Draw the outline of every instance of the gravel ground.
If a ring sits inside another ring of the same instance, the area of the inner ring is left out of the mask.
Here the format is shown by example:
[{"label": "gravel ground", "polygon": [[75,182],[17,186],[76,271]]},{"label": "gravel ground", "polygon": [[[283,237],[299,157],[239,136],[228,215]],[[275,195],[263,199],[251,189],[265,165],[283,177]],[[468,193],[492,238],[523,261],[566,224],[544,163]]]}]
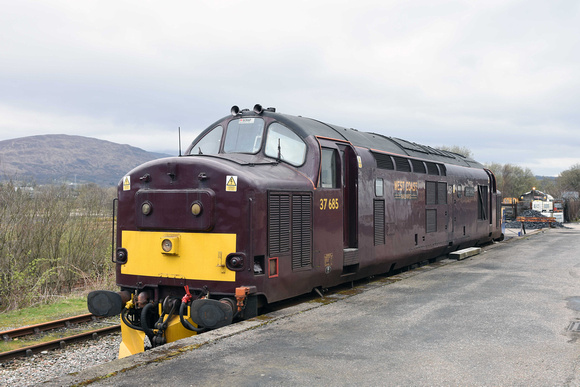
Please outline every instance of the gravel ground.
[{"label": "gravel ground", "polygon": [[121,337],[120,333],[102,337],[94,341],[89,341],[72,345],[65,349],[49,351],[26,358],[13,359],[0,364],[0,386],[34,386],[51,379],[70,373],[75,373],[94,366],[111,361],[117,358]]}]

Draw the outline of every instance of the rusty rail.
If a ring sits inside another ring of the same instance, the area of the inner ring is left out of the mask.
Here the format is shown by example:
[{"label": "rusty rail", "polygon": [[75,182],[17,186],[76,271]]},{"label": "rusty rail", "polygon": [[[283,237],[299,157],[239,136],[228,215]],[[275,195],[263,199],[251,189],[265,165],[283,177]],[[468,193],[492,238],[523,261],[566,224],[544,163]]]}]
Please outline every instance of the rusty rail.
[{"label": "rusty rail", "polygon": [[73,325],[94,321],[100,318],[90,313],[86,314],[65,318],[44,323],[37,324],[0,332],[0,336],[3,340],[8,341],[15,338],[35,334],[46,331],[61,328],[67,328]]},{"label": "rusty rail", "polygon": [[100,336],[120,331],[120,325],[114,325],[112,326],[90,331],[83,333],[35,345],[25,347],[0,353],[0,362],[17,357],[28,356],[42,351],[60,348],[65,348],[67,344],[81,341],[85,341],[89,339],[95,339]]}]

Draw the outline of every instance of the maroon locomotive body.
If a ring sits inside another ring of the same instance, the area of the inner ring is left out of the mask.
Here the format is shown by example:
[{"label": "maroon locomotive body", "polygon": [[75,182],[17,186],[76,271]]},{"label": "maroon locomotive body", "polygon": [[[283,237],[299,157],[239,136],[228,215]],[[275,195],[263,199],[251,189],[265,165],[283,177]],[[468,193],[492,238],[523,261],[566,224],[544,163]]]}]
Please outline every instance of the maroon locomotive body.
[{"label": "maroon locomotive body", "polygon": [[142,351],[145,337],[155,345],[255,316],[260,306],[345,282],[383,273],[469,246],[485,243],[501,237],[500,210],[501,197],[492,173],[472,159],[403,140],[331,125],[312,119],[276,113],[275,109],[256,106],[253,111],[232,108],[232,114],[214,123],[198,137],[182,156],[151,161],[130,171],[119,183],[115,258],[119,293],[97,291],[89,295],[89,307],[94,314],[109,315],[121,313],[123,332],[120,357]]}]

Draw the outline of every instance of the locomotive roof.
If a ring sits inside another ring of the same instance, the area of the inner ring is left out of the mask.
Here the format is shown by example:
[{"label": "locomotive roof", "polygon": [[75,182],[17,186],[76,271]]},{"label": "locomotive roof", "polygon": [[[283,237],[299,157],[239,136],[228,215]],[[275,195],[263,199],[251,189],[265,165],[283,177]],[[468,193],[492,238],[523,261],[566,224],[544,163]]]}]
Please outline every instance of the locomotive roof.
[{"label": "locomotive roof", "polygon": [[484,168],[482,164],[468,157],[455,153],[438,149],[397,138],[387,136],[375,133],[365,132],[360,131],[322,122],[317,120],[300,116],[295,116],[268,111],[264,111],[262,114],[273,118],[287,125],[306,137],[310,135],[341,139],[349,142],[358,147],[366,148],[372,151],[385,152],[450,164],[476,168]]}]

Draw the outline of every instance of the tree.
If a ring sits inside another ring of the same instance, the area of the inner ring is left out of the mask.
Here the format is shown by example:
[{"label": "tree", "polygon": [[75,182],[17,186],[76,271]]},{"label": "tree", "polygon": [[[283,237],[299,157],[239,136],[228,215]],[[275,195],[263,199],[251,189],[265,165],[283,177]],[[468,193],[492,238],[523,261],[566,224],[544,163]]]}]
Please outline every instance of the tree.
[{"label": "tree", "polygon": [[[561,192],[576,193],[576,197],[580,191],[580,163],[579,163],[560,173],[556,180],[556,185],[560,188]],[[578,219],[580,216],[580,200],[573,195],[568,195],[565,199],[566,203],[566,215],[567,219],[572,220]]]},{"label": "tree", "polygon": [[545,193],[547,193],[551,195],[555,198],[559,198],[562,196],[561,191],[561,189],[556,185],[556,181],[554,179],[547,177],[540,179],[537,186],[536,187],[537,189]]},{"label": "tree", "polygon": [[491,164],[486,164],[486,168],[490,169],[496,177],[498,189],[502,192],[503,197],[519,197],[520,195],[529,191],[534,187],[538,187],[538,182],[533,173],[529,168],[525,168],[510,164],[505,164],[493,163]]},{"label": "tree", "polygon": [[571,168],[560,173],[557,179],[557,183],[560,188],[564,191],[580,192],[580,163],[572,166]]},{"label": "tree", "polygon": [[437,149],[446,151],[458,154],[466,157],[471,158],[473,157],[473,154],[470,149],[467,148],[463,146],[453,145],[447,146],[449,145],[444,145],[435,147]]}]

